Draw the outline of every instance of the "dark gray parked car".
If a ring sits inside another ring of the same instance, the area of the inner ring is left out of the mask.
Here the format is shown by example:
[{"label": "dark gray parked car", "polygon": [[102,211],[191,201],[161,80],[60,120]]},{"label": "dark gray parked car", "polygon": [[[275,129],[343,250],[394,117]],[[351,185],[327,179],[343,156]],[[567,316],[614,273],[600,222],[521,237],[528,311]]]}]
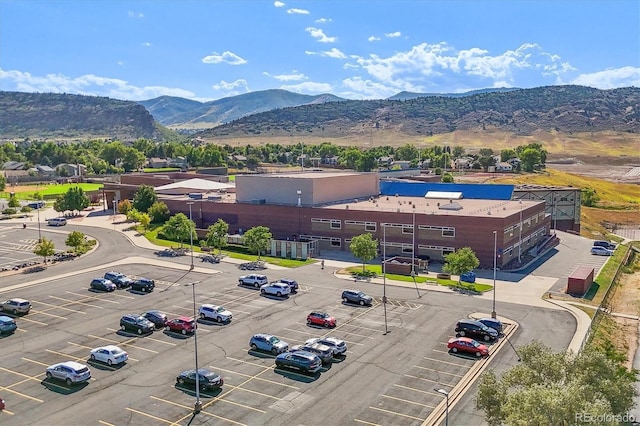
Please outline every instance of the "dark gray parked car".
[{"label": "dark gray parked car", "polygon": [[367,305],[371,305],[373,300],[371,296],[366,295],[363,291],[357,290],[347,289],[342,292],[342,299],[344,303],[353,303],[358,304],[362,306]]},{"label": "dark gray parked car", "polygon": [[486,341],[496,340],[499,336],[498,332],[494,329],[489,327],[478,321],[469,319],[461,319],[457,324],[455,330],[459,336],[463,336],[474,337]]}]

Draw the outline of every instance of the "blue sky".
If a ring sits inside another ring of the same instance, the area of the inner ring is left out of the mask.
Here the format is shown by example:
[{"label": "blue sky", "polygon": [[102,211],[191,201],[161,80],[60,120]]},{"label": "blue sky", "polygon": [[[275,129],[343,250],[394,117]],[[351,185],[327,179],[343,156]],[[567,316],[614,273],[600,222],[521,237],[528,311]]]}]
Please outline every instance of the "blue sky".
[{"label": "blue sky", "polygon": [[491,87],[531,87],[562,84],[578,84],[604,89],[640,85],[640,0],[540,0],[536,1],[352,0],[277,1],[247,0],[138,0],[0,0],[0,90],[10,91],[74,93],[140,101],[166,95],[206,101],[249,92],[277,88],[310,95],[329,93],[349,99],[382,99],[403,91],[430,93],[460,92]]}]

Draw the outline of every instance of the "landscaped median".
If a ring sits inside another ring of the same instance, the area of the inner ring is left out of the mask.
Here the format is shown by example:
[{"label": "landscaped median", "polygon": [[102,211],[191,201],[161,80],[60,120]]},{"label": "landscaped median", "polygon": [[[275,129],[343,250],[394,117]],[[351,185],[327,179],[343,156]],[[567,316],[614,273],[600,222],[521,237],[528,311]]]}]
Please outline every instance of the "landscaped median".
[{"label": "landscaped median", "polygon": [[[452,279],[440,278],[435,273],[433,276],[417,275],[415,277],[404,275],[386,273],[386,279],[405,282],[414,283],[414,279],[416,284],[440,285],[449,287],[454,290],[459,290],[478,293],[483,293],[493,289],[493,286],[487,284],[471,283],[457,281]],[[372,278],[382,278],[382,265],[366,265],[363,272],[362,266],[354,266],[342,269],[336,272],[339,274],[352,276],[355,280],[369,280]]]}]

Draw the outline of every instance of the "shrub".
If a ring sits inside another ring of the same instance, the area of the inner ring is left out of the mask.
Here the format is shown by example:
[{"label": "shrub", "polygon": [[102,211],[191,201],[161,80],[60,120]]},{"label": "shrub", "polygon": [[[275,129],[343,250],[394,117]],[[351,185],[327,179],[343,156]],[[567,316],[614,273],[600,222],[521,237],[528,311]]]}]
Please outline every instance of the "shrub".
[{"label": "shrub", "polygon": [[28,213],[32,211],[33,209],[30,207],[26,205],[24,206],[19,210],[24,213]]},{"label": "shrub", "polygon": [[12,215],[17,213],[17,210],[14,208],[8,208],[4,210],[3,209],[2,214],[8,215]]}]

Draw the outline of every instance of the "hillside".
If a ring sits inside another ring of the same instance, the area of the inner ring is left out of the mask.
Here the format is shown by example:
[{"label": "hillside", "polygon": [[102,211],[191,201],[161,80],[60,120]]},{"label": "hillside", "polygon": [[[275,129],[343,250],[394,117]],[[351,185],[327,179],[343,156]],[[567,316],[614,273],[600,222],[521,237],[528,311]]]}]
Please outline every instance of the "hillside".
[{"label": "hillside", "polygon": [[95,137],[114,138],[124,140],[134,140],[138,138],[160,138],[160,130],[150,113],[142,106],[134,102],[98,97],[66,94],[7,92],[1,91],[0,96],[0,138],[50,137],[69,138]]},{"label": "hillside", "polygon": [[528,136],[539,130],[568,133],[585,132],[589,133],[609,131],[627,133],[640,133],[640,88],[628,88],[601,90],[579,86],[550,86],[539,88],[477,94],[458,98],[437,96],[423,97],[405,100],[342,101],[300,106],[269,111],[245,117],[197,134],[203,138],[222,139],[288,137],[344,138],[356,135],[366,139],[380,132],[392,132],[398,137],[426,137],[458,131],[499,132],[522,136]]},{"label": "hillside", "polygon": [[284,90],[274,89],[248,93],[204,103],[185,99],[165,96],[145,101],[138,102],[147,108],[157,121],[166,126],[173,126],[183,128],[202,128],[213,127],[236,120],[242,117],[267,111],[302,105],[311,105],[328,102],[338,102],[344,99],[328,94],[314,96],[295,93]]}]

